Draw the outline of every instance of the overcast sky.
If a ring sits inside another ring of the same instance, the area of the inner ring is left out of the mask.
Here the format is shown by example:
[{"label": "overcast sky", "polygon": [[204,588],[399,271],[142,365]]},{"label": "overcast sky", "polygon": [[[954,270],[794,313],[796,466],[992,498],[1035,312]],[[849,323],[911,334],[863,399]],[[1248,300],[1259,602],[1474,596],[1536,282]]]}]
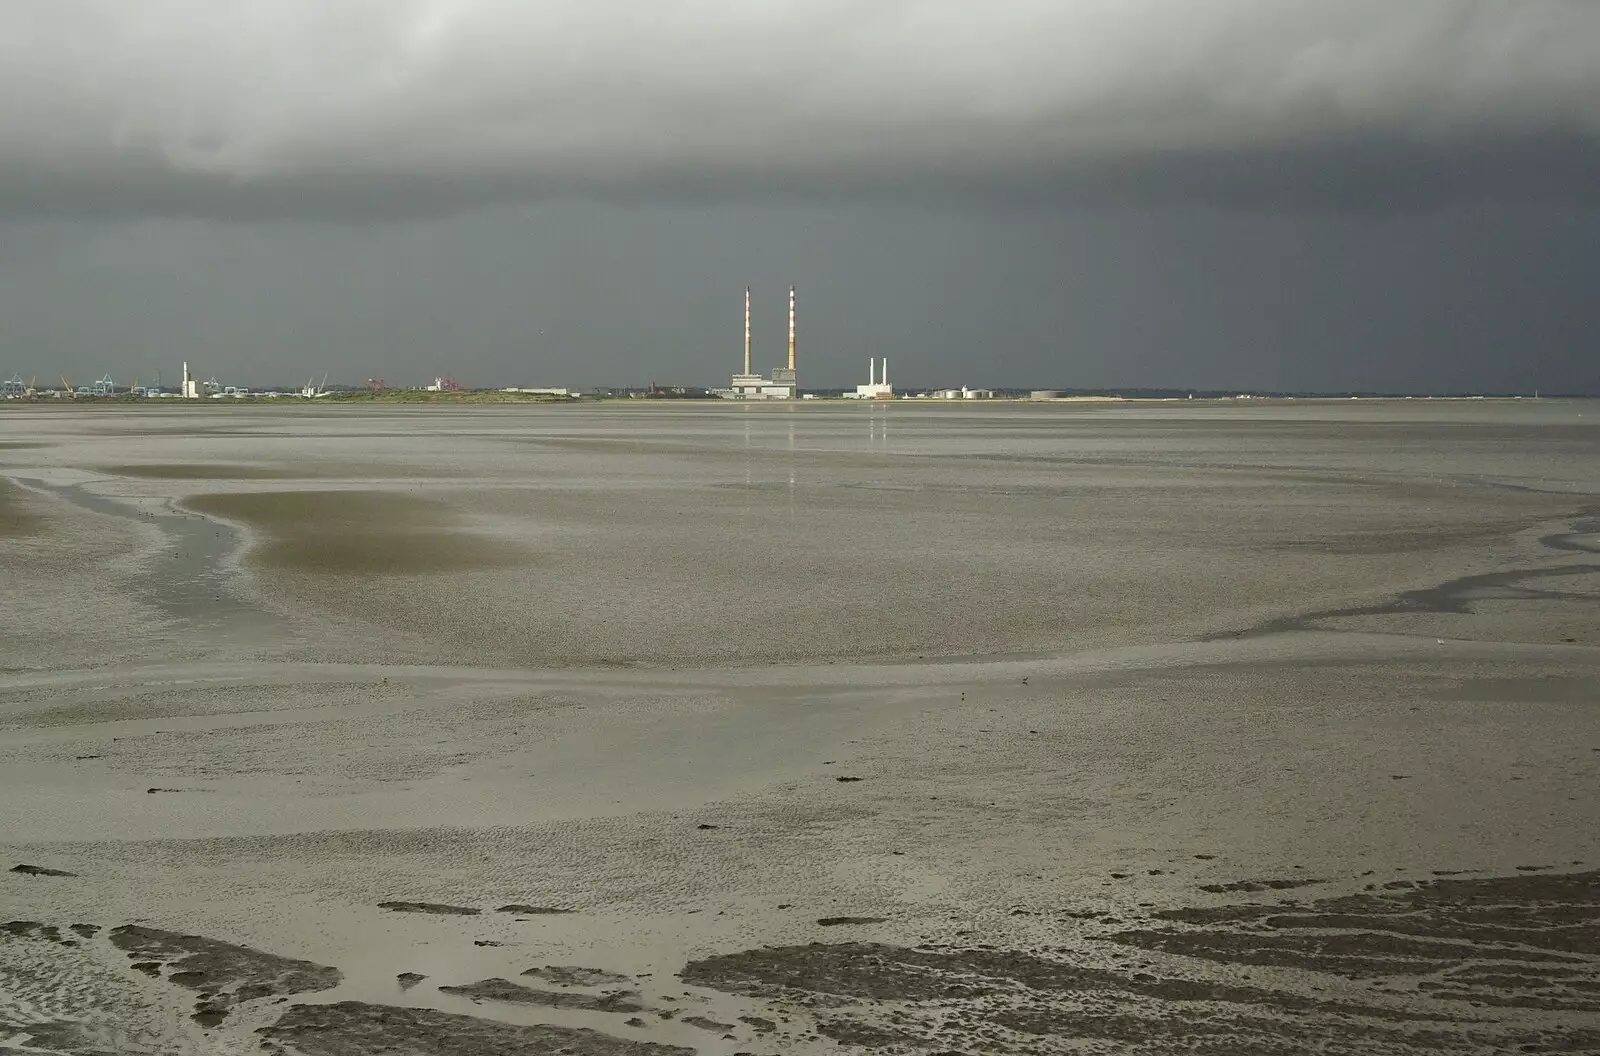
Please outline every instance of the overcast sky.
[{"label": "overcast sky", "polygon": [[866,357],[887,354],[897,384],[1600,391],[1600,48],[1597,0],[130,0],[0,0],[0,373],[173,378],[183,357],[224,381],[257,384],[320,376],[417,384],[445,371],[471,384],[723,383],[740,358],[743,286],[755,287],[758,367],[780,359],[787,285],[799,286],[802,385],[864,382]]}]

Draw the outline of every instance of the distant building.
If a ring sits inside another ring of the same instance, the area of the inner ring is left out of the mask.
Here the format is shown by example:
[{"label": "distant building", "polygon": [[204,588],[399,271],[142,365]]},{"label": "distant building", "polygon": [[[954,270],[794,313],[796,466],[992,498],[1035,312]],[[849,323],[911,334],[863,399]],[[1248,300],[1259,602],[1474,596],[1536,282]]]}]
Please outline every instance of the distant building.
[{"label": "distant building", "polygon": [[663,386],[652,383],[644,390],[631,389],[624,391],[627,397],[641,399],[702,399],[711,398],[717,394],[712,390],[698,387],[677,385]]},{"label": "distant building", "polygon": [[744,374],[732,375],[730,389],[718,390],[717,395],[727,398],[753,400],[794,399],[797,395],[794,373],[783,368],[776,368],[771,379],[760,375]]},{"label": "distant building", "polygon": [[887,380],[887,360],[885,356],[882,360],[881,379],[878,374],[878,360],[869,357],[869,379],[866,384],[857,386],[853,393],[847,392],[843,394],[845,398],[876,400],[893,399],[893,390]]},{"label": "distant building", "polygon": [[774,368],[770,378],[754,373],[751,364],[750,290],[747,286],[745,293],[745,332],[743,372],[732,375],[729,389],[715,390],[715,395],[730,399],[755,400],[796,399],[797,393],[795,307],[795,290],[792,286],[789,291],[787,366]]},{"label": "distant building", "polygon": [[941,399],[989,399],[994,397],[994,390],[988,389],[972,389],[964,386],[958,389],[954,388],[935,390],[930,394],[930,398]]}]

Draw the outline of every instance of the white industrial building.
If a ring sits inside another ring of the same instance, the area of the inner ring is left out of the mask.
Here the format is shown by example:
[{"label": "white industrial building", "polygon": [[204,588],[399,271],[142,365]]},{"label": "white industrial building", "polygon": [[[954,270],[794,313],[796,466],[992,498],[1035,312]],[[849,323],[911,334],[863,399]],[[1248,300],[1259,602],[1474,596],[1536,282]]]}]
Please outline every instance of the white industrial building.
[{"label": "white industrial building", "polygon": [[893,398],[893,390],[887,379],[887,358],[883,357],[880,377],[878,373],[878,360],[869,357],[869,379],[866,384],[857,386],[855,392],[842,394],[847,398],[875,400],[887,400]]},{"label": "white industrial building", "polygon": [[789,297],[787,367],[774,368],[770,378],[754,373],[751,364],[752,343],[751,337],[750,290],[747,286],[745,293],[745,324],[743,372],[731,376],[729,389],[713,390],[721,398],[751,400],[791,400],[797,397],[795,306],[795,288],[790,286]]},{"label": "white industrial building", "polygon": [[995,393],[990,389],[974,389],[963,386],[959,389],[955,388],[936,390],[929,394],[931,398],[940,399],[992,399]]}]

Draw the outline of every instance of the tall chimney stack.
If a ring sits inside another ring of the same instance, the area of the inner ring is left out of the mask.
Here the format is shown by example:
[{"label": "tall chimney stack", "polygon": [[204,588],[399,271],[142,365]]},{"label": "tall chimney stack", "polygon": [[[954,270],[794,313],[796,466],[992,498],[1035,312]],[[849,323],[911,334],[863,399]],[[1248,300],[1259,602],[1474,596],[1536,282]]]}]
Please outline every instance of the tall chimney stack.
[{"label": "tall chimney stack", "polygon": [[789,292],[788,354],[788,370],[795,371],[795,288],[791,286]]},{"label": "tall chimney stack", "polygon": [[881,375],[880,384],[885,387],[888,387],[887,362],[887,357],[885,356],[882,360]]},{"label": "tall chimney stack", "polygon": [[751,372],[751,291],[747,285],[745,293],[745,319],[744,342],[744,365],[743,372],[747,377]]}]

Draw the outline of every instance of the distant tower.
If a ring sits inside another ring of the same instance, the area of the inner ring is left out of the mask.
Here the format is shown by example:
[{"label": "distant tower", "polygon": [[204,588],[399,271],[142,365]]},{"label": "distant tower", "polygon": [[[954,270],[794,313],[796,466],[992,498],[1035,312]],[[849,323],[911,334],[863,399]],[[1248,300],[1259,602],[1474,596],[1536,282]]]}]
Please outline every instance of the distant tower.
[{"label": "distant tower", "polygon": [[751,331],[751,291],[748,285],[745,291],[744,344],[744,366],[743,373],[748,377],[751,373],[751,352],[752,348]]},{"label": "distant tower", "polygon": [[788,339],[788,348],[787,367],[792,377],[796,368],[795,343],[795,288],[791,285],[789,292]]}]

